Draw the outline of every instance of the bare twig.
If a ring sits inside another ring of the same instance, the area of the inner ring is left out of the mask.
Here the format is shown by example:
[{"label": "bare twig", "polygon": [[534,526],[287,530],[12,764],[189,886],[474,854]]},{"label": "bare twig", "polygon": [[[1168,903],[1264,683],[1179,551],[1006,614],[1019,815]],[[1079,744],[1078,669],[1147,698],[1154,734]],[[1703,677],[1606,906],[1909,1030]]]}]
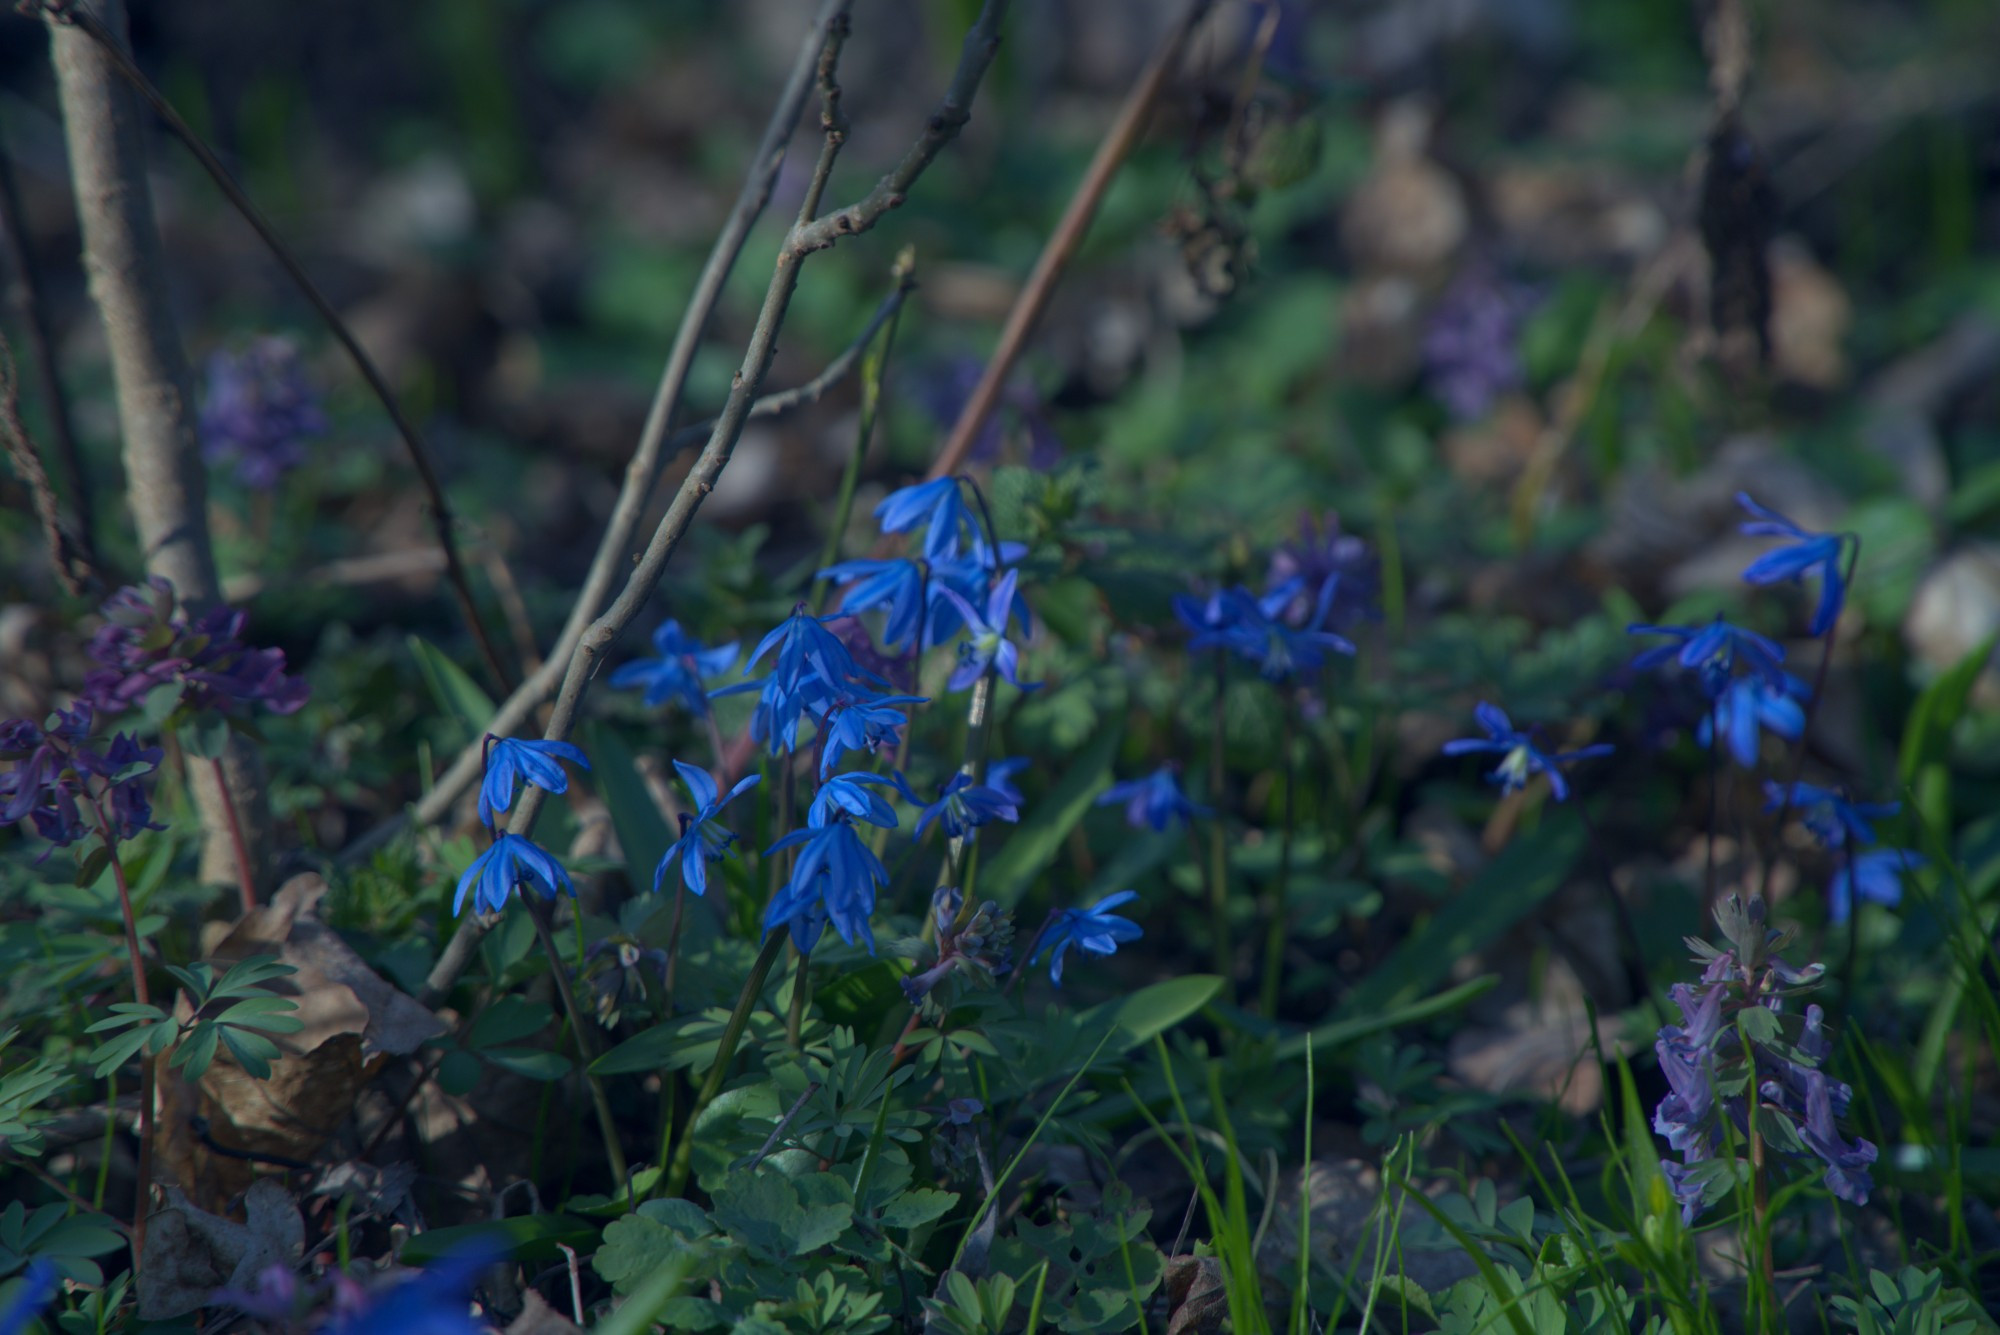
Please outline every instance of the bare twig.
[{"label": "bare twig", "polygon": [[35,445],[20,414],[14,359],[4,335],[0,335],[0,448],[29,491],[32,506],[43,531],[50,562],[59,581],[71,595],[82,593],[85,583],[93,578],[88,559],[83,555],[77,537],[64,517]]},{"label": "bare twig", "polygon": [[[219,602],[220,590],[208,528],[206,478],[192,413],[191,378],[163,285],[167,271],[154,222],[139,120],[121,79],[123,0],[94,0],[91,13],[66,0],[65,11],[76,23],[48,16],[89,287],[106,331],[123,444],[127,496],[147,573],[167,579],[184,605],[197,608]],[[233,737],[223,759],[242,817],[253,877],[263,874],[270,837],[268,797],[257,753],[247,740]],[[200,872],[204,883],[234,882],[238,869],[221,790],[205,767],[191,764],[187,773],[206,834]]]},{"label": "bare twig", "polygon": [[[65,524],[56,522],[61,513],[54,501],[45,476],[34,496],[60,581],[73,595],[100,581],[93,532],[91,490],[81,463],[55,358],[45,299],[10,163],[0,150],[0,244],[10,271],[7,294],[27,335],[38,390],[43,400],[55,465],[70,500],[71,512]],[[15,417],[13,376],[9,367],[9,416]],[[9,428],[26,445],[27,433],[10,421]],[[37,484],[23,472],[33,490]]]},{"label": "bare twig", "polygon": [[195,133],[96,17],[73,0],[46,0],[47,13],[57,25],[72,25],[98,43],[114,68],[145,100],[206,171],[220,191],[257,234],[334,335],[383,406],[403,441],[427,494],[434,529],[446,560],[446,574],[462,614],[501,690],[510,690],[515,682],[482,623],[453,536],[454,517],[423,438],[402,409],[385,378],[343,320],[307,274],[299,260],[202,139]]},{"label": "bare twig", "polygon": [[[998,402],[1004,384],[1070,259],[1083,239],[1113,177],[1138,140],[1156,96],[1178,63],[1190,34],[1210,9],[1212,0],[1189,0],[1186,10],[1142,72],[1097,151],[1008,316],[995,350],[927,476],[935,480],[957,472]],[[876,189],[880,193],[893,176]]]},{"label": "bare twig", "polygon": [[[550,739],[566,739],[573,728],[583,696],[606,649],[644,606],[731,455],[775,350],[777,336],[806,257],[842,235],[866,230],[904,199],[904,191],[967,120],[972,97],[999,47],[999,28],[1008,0],[986,0],[964,43],[955,73],[915,148],[884,182],[901,181],[897,190],[878,188],[861,204],[838,211],[848,224],[828,236],[821,232],[825,219],[792,228],[779,250],[774,273],[729,396],[708,441],[678,491],[619,597],[586,629],[569,663],[544,734]],[[423,997],[440,998],[464,967],[485,927],[476,917],[464,920],[424,985]],[[528,789],[513,813],[509,830],[523,835],[531,829],[540,807],[540,789]],[[812,64],[834,35],[834,21],[846,14],[846,3],[824,7]],[[807,198],[817,198],[831,172],[835,153],[822,153]]]},{"label": "bare twig", "polygon": [[[757,398],[748,416],[755,421],[819,402],[831,388],[849,376],[882,327],[895,317],[916,285],[908,272],[898,269],[895,287],[883,300],[857,338],[808,383]],[[480,777],[483,742],[467,745],[406,816],[391,817],[343,848],[339,858],[345,865],[364,858],[411,822],[421,826],[437,822]],[[552,653],[499,708],[485,730],[507,737],[524,724],[560,683],[567,658]],[[672,452],[707,441],[715,426],[713,419],[674,431],[665,441]],[[331,565],[322,578],[339,583]],[[398,561],[414,561],[419,553],[396,557]],[[434,549],[427,549],[433,562],[438,558]],[[354,577],[360,578],[361,568],[358,561]],[[395,573],[406,573],[399,564]]]}]

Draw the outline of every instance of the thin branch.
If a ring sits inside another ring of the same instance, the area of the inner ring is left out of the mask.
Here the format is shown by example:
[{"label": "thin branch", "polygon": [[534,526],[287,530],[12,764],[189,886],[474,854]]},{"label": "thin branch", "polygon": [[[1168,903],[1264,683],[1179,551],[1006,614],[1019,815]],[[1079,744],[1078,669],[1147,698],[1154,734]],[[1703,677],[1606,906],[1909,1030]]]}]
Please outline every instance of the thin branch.
[{"label": "thin branch", "polygon": [[[643,608],[730,457],[775,351],[777,335],[807,256],[824,247],[811,241],[823,220],[793,228],[779,249],[775,271],[728,398],[707,443],[674,498],[620,596],[585,631],[569,664],[545,731],[548,740],[568,739],[587,688],[607,647]],[[905,164],[918,161],[903,183],[907,187],[969,116],[966,109],[999,48],[998,30],[1009,0],[987,0],[965,41],[956,70],[940,104]],[[464,920],[425,983],[421,998],[440,998],[470,960],[473,946],[488,926],[475,917]],[[513,813],[509,831],[526,835],[539,812],[541,789],[527,789]],[[901,191],[867,207],[853,206],[835,215],[863,219],[862,230],[902,200]],[[822,153],[808,197],[823,189],[836,154]],[[843,15],[847,6],[837,5],[832,12]]]},{"label": "thin branch", "polygon": [[[748,415],[754,420],[775,416],[819,402],[835,386],[851,375],[877,334],[899,311],[917,285],[911,273],[898,269],[895,288],[885,296],[859,335],[810,382],[758,398]],[[437,822],[480,778],[483,743],[476,741],[464,748],[406,816],[398,815],[379,824],[342,849],[339,861],[347,866],[373,852],[412,822],[422,827]],[[560,683],[568,659],[554,655],[529,674],[517,691],[502,704],[485,730],[507,737],[524,724]],[[706,442],[714,430],[715,418],[674,431],[664,442],[672,453]],[[395,554],[394,560],[438,559],[433,548],[421,553]],[[385,558],[358,558],[353,578],[363,578],[361,562],[390,561]],[[372,566],[366,568],[366,578],[387,578],[389,573],[377,574]],[[336,580],[334,565],[316,579]],[[405,573],[399,565],[394,573]]]},{"label": "thin branch", "polygon": [[70,501],[71,511],[67,523],[53,528],[51,515],[59,514],[51,497],[45,510],[41,495],[35,496],[59,579],[72,595],[100,582],[93,524],[92,495],[80,458],[54,353],[47,304],[10,163],[0,149],[0,241],[10,273],[8,296],[27,335],[30,355],[48,424],[54,462]]},{"label": "thin branch", "polygon": [[1151,108],[1167,78],[1178,65],[1189,36],[1209,11],[1213,0],[1190,0],[1185,12],[1140,75],[1045,246],[1006,320],[998,344],[927,476],[934,480],[959,471],[974,443],[998,403],[1002,388],[1063,272],[1084,238],[1110,183],[1139,138]]},{"label": "thin branch", "polygon": [[302,267],[299,260],[206,144],[191,128],[94,15],[76,5],[75,0],[46,0],[46,9],[53,21],[74,26],[98,43],[119,73],[141,96],[207,172],[218,189],[258,235],[340,343],[382,405],[401,436],[427,494],[437,541],[446,558],[446,576],[488,667],[504,691],[515,683],[480,619],[467,576],[453,539],[454,518],[422,436],[404,413],[385,378],[344,321]]},{"label": "thin branch", "polygon": [[65,521],[35,445],[20,415],[14,358],[4,335],[0,335],[0,448],[29,491],[33,509],[42,528],[50,562],[59,581],[70,594],[77,595],[94,576],[72,529]]}]

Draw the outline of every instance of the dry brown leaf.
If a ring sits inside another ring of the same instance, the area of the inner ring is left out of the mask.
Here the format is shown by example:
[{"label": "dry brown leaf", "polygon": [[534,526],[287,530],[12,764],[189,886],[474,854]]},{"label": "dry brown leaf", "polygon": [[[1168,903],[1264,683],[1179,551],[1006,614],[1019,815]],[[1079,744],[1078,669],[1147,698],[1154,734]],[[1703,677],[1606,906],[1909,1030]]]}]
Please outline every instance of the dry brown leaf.
[{"label": "dry brown leaf", "polygon": [[199,1209],[177,1188],[167,1187],[167,1206],[150,1217],[144,1261],[138,1276],[139,1314],[145,1320],[164,1320],[182,1316],[212,1302],[216,1289],[253,1290],[261,1273],[272,1266],[295,1267],[301,1258],[305,1242],[303,1218],[285,1188],[270,1178],[253,1183],[244,1196],[245,1223]]}]

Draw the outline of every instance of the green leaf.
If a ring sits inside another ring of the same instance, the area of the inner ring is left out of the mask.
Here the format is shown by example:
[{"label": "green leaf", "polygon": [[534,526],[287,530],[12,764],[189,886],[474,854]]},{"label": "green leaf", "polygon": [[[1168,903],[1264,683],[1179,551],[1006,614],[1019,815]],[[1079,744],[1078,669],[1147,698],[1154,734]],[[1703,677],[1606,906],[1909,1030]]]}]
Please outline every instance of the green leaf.
[{"label": "green leaf", "polygon": [[1094,1007],[1084,1015],[1085,1032],[1092,1032],[1098,1024],[1108,1022],[1117,1026],[1121,1033],[1111,1047],[1120,1053],[1147,1042],[1200,1011],[1220,994],[1224,982],[1219,976],[1196,974],[1148,986],[1123,998]]},{"label": "green leaf", "polygon": [[468,743],[481,735],[496,712],[493,702],[469,675],[442,652],[419,637],[412,634],[407,642],[437,706],[464,726],[459,744]]},{"label": "green leaf", "polygon": [[440,1086],[446,1093],[456,1097],[463,1097],[476,1087],[483,1073],[481,1062],[475,1055],[459,1048],[445,1054],[440,1063],[437,1076]]},{"label": "green leaf", "polygon": [[1993,654],[1999,636],[1991,637],[1928,685],[1914,703],[1904,730],[1899,756],[1898,775],[1901,783],[1913,793],[1914,817],[1932,829],[1950,830],[1949,767],[1950,741],[1953,728],[1964,715],[1972,691]]},{"label": "green leaf", "polygon": [[489,1062],[528,1079],[545,1082],[557,1080],[568,1074],[572,1067],[570,1059],[561,1054],[544,1050],[524,1048],[483,1049],[479,1055]]},{"label": "green leaf", "polygon": [[687,1251],[689,1238],[684,1234],[642,1214],[629,1214],[606,1225],[601,1244],[592,1260],[593,1267],[620,1295],[629,1293],[674,1259]]},{"label": "green leaf", "polygon": [[655,868],[677,837],[665,821],[639,773],[635,755],[621,733],[595,720],[584,727],[595,787],[605,803],[627,863],[627,877],[635,890],[651,891]]},{"label": "green leaf", "polygon": [[878,1214],[879,1223],[884,1227],[912,1229],[934,1221],[947,1214],[959,1199],[958,1193],[929,1188],[915,1188],[904,1193],[887,1203]]},{"label": "green leaf", "polygon": [[120,1068],[146,1045],[152,1032],[152,1026],[131,1030],[92,1049],[87,1058],[93,1065],[93,1075],[101,1080]]},{"label": "green leaf", "polygon": [[1525,917],[1562,884],[1584,848],[1584,831],[1579,821],[1550,819],[1531,833],[1515,840],[1446,904],[1403,940],[1387,959],[1349,993],[1336,1008],[1336,1018],[1349,1019],[1381,1013],[1414,1001],[1447,977],[1458,963],[1486,946]]},{"label": "green leaf", "polygon": [[1027,813],[1027,819],[1013,831],[980,877],[981,893],[1010,908],[1019,903],[1035,881],[1053,863],[1064,842],[1108,783],[1109,771],[1122,735],[1122,722],[1104,728],[1072,758],[1063,779]]},{"label": "green leaf", "polygon": [[110,851],[100,843],[95,846],[79,861],[72,883],[80,888],[87,887],[95,883],[110,865]]},{"label": "green leaf", "polygon": [[852,1202],[846,1198],[847,1184],[830,1174],[816,1174],[796,1182],[770,1170],[723,1183],[716,1192],[711,1216],[721,1228],[753,1250],[773,1260],[786,1260],[834,1242],[852,1223]]},{"label": "green leaf", "polygon": [[246,1073],[257,1079],[267,1079],[270,1074],[270,1063],[282,1056],[281,1050],[269,1040],[254,1032],[221,1025],[217,1025],[221,1041]]},{"label": "green leaf", "polygon": [[1354,1041],[1451,1011],[1470,1002],[1495,987],[1500,981],[1498,974],[1489,974],[1470,980],[1431,997],[1389,1010],[1332,1022],[1280,1041],[1275,1058],[1281,1063],[1304,1056],[1309,1041],[1316,1053],[1330,1052]]},{"label": "green leaf", "polygon": [[212,1063],[219,1040],[219,1027],[209,1021],[197,1025],[176,1050],[169,1064],[183,1070],[185,1078],[191,1081],[198,1081]]},{"label": "green leaf", "polygon": [[693,1043],[698,1044],[700,1040],[687,1038],[688,1021],[702,1018],[695,1016],[653,1025],[605,1052],[591,1063],[590,1072],[600,1076],[669,1070],[674,1059]]},{"label": "green leaf", "polygon": [[517,997],[501,997],[476,1017],[465,1038],[465,1046],[472,1049],[509,1045],[544,1031],[554,1021],[554,1012],[549,1006]]}]

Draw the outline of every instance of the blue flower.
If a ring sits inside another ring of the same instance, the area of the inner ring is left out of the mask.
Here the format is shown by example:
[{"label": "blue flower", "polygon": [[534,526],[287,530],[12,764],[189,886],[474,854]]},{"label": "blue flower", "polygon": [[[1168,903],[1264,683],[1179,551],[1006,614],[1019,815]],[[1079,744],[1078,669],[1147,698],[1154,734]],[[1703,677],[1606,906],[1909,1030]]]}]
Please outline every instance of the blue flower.
[{"label": "blue flower", "polygon": [[1185,826],[1194,815],[1206,814],[1206,809],[1191,802],[1181,791],[1175,765],[1163,765],[1147,776],[1113,785],[1097,798],[1096,805],[1103,806],[1125,802],[1125,821],[1134,829],[1150,826],[1154,831],[1164,831],[1170,822],[1177,820]]},{"label": "blue flower", "polygon": [[1744,492],[1737,493],[1737,502],[1757,520],[1743,524],[1740,531],[1749,536],[1774,536],[1792,539],[1790,545],[1775,548],[1756,559],[1743,572],[1744,580],[1753,585],[1768,585],[1788,580],[1797,581],[1816,569],[1822,580],[1821,595],[1809,630],[1815,636],[1824,635],[1836,622],[1844,600],[1845,586],[1842,569],[1843,539],[1837,535],[1811,533],[1779,513],[1758,504]]},{"label": "blue flower", "polygon": [[1902,876],[1924,865],[1924,858],[1907,850],[1888,848],[1858,853],[1842,860],[1829,883],[1829,916],[1834,923],[1846,923],[1852,912],[1854,897],[1858,893],[1861,899],[1893,907],[1902,902]]},{"label": "blue flower", "polygon": [[1194,632],[1189,648],[1222,647],[1257,665],[1265,679],[1276,682],[1321,665],[1328,652],[1354,654],[1355,646],[1343,636],[1322,628],[1334,607],[1341,577],[1333,572],[1320,584],[1309,614],[1296,626],[1288,619],[1292,605],[1309,590],[1301,578],[1289,578],[1259,598],[1240,586],[1201,601],[1183,596],[1175,599],[1176,616]]},{"label": "blue flower", "polygon": [[10,1303],[0,1311],[0,1335],[19,1335],[55,1298],[59,1290],[59,1276],[54,1262],[46,1257],[36,1257],[28,1266],[22,1278],[21,1286]]},{"label": "blue flower", "polygon": [[946,559],[955,550],[965,513],[959,479],[947,477],[906,487],[890,494],[875,507],[874,514],[885,534],[904,532],[928,523],[923,552],[926,559],[935,562]]},{"label": "blue flower", "polygon": [[1711,714],[1705,714],[1697,728],[1697,741],[1704,747],[1712,746],[1713,736],[1718,727],[1736,763],[1746,768],[1754,767],[1758,760],[1760,727],[1788,740],[1797,740],[1804,728],[1804,712],[1798,698],[1806,693],[1806,685],[1787,672],[1782,675],[1782,686],[1774,689],[1761,677],[1742,677],[1730,681],[1720,696],[1715,698]]},{"label": "blue flower", "polygon": [[852,771],[827,778],[821,783],[808,813],[808,824],[813,827],[829,826],[843,819],[852,819],[886,828],[894,828],[899,823],[889,804],[863,786],[894,786],[894,781],[888,777],[859,771]]},{"label": "blue flower", "polygon": [[888,884],[887,870],[847,820],[838,820],[829,824],[797,830],[775,842],[766,852],[767,856],[793,846],[801,847],[788,882],[768,905],[763,921],[767,932],[782,924],[791,926],[796,942],[804,931],[816,939],[821,913],[850,947],[864,941],[872,954],[875,945],[869,921],[874,909],[877,889]]},{"label": "blue flower", "polygon": [[1011,684],[1026,691],[1039,683],[1021,683],[1018,673],[1018,649],[1006,636],[1006,625],[1016,599],[1017,571],[1010,569],[993,587],[988,596],[983,614],[952,589],[944,588],[944,595],[962,617],[970,633],[969,641],[960,645],[960,662],[947,683],[952,691],[965,689],[991,669]]},{"label": "blue flower", "polygon": [[921,835],[933,820],[941,820],[947,836],[954,839],[963,837],[968,831],[995,820],[1018,822],[1018,806],[1008,795],[988,785],[975,782],[969,773],[958,771],[944,784],[936,801],[926,805],[899,772],[896,776],[896,786],[905,798],[922,809],[915,826],[916,834]]},{"label": "blue flower", "polygon": [[915,634],[925,603],[926,576],[924,568],[915,561],[901,558],[885,560],[852,560],[820,570],[817,577],[845,586],[840,605],[844,613],[857,614],[887,606],[881,643],[885,651],[907,641]]},{"label": "blue flower", "polygon": [[1711,624],[1702,627],[1635,624],[1628,626],[1628,634],[1668,635],[1678,642],[1645,651],[1632,660],[1632,669],[1649,670],[1673,659],[1698,674],[1705,694],[1713,700],[1722,694],[1739,663],[1751,674],[1762,679],[1775,690],[1784,688],[1783,649],[1768,638],[1726,622],[1719,615]]},{"label": "blue flower", "polygon": [[695,801],[696,811],[680,813],[681,837],[665,852],[656,869],[654,891],[658,893],[670,866],[679,861],[682,884],[698,897],[704,894],[707,884],[707,863],[726,857],[736,836],[716,821],[721,809],[758,784],[761,776],[751,775],[738,782],[725,796],[718,797],[718,785],[706,771],[676,760],[674,764]]},{"label": "blue flower", "polygon": [[[947,595],[948,591],[974,607],[987,605],[997,571],[1016,565],[1028,552],[1024,543],[1001,542],[997,555],[982,538],[974,536],[964,556],[950,551],[931,565],[928,608],[924,623],[924,647],[929,648],[951,641],[965,623],[955,603]],[[1017,590],[1009,611],[1025,635],[1030,627],[1027,601]]]},{"label": "blue flower", "polygon": [[863,691],[851,691],[819,701],[816,705],[821,731],[821,776],[825,776],[845,753],[856,750],[871,751],[896,742],[896,730],[909,722],[907,715],[895,706],[925,702],[927,698],[908,695],[876,695]]},{"label": "blue flower", "polygon": [[773,670],[767,678],[739,683],[711,693],[715,698],[759,687],[759,699],[752,721],[752,737],[768,742],[770,754],[796,750],[798,724],[802,714],[856,683],[885,684],[882,679],[860,668],[844,643],[822,623],[831,619],[811,616],[801,602],[790,617],[761,640],[745,667],[752,668],[776,646],[777,652]]},{"label": "blue flower", "polygon": [[1024,796],[1012,781],[1012,776],[1029,765],[1030,761],[1028,757],[1012,757],[1006,759],[991,761],[988,766],[985,781],[986,785],[1016,807],[1027,805]]},{"label": "blue flower", "polygon": [[1803,782],[1792,783],[1788,802],[1785,787],[1767,780],[1764,786],[1767,797],[1765,811],[1776,811],[1788,805],[1800,815],[1803,823],[1823,847],[1840,848],[1850,842],[1861,845],[1873,844],[1877,839],[1870,821],[1891,817],[1900,810],[1900,803],[1853,803],[1839,792]]},{"label": "blue flower", "polygon": [[479,855],[460,878],[454,902],[454,915],[461,913],[470,893],[479,912],[501,912],[516,885],[527,884],[541,891],[545,898],[554,899],[559,889],[574,898],[575,892],[568,873],[553,856],[523,836],[502,832],[485,852]]},{"label": "blue flower", "polygon": [[620,666],[608,679],[613,689],[644,687],[644,705],[656,707],[677,700],[695,716],[704,716],[710,707],[703,680],[724,674],[735,663],[740,646],[734,641],[710,649],[684,633],[678,620],[667,618],[656,628],[651,639],[659,657],[637,659]]},{"label": "blue flower", "polygon": [[514,796],[518,779],[552,794],[567,792],[569,778],[556,759],[567,759],[589,770],[589,763],[578,747],[566,741],[495,739],[487,752],[485,773],[478,805],[480,818],[490,828],[495,828],[495,812],[508,810]]},{"label": "blue flower", "polygon": [[1570,787],[1558,767],[1580,760],[1610,754],[1614,748],[1608,743],[1593,744],[1573,752],[1550,755],[1537,748],[1529,735],[1514,728],[1506,714],[1497,707],[1481,701],[1475,708],[1475,717],[1488,733],[1488,738],[1455,739],[1444,744],[1443,754],[1454,756],[1472,753],[1494,753],[1504,757],[1486,777],[1510,793],[1523,788],[1530,777],[1536,774],[1546,774],[1552,793],[1559,802],[1567,799]]},{"label": "blue flower", "polygon": [[1086,909],[1065,909],[1056,913],[1028,965],[1032,965],[1046,952],[1050,952],[1050,975],[1052,983],[1061,984],[1065,954],[1073,945],[1089,955],[1107,957],[1115,953],[1119,943],[1139,939],[1143,934],[1140,926],[1109,911],[1137,898],[1136,892],[1127,890],[1104,897]]},{"label": "blue flower", "polygon": [[1214,647],[1228,648],[1238,618],[1239,592],[1235,590],[1217,590],[1204,597],[1185,594],[1177,595],[1171,601],[1175,617],[1192,633],[1188,648],[1192,651]]},{"label": "blue flower", "polygon": [[469,1314],[472,1296],[482,1272],[505,1257],[489,1244],[468,1244],[454,1249],[412,1278],[367,1294],[359,1309],[346,1312],[323,1328],[323,1335],[488,1335],[489,1327]]}]

